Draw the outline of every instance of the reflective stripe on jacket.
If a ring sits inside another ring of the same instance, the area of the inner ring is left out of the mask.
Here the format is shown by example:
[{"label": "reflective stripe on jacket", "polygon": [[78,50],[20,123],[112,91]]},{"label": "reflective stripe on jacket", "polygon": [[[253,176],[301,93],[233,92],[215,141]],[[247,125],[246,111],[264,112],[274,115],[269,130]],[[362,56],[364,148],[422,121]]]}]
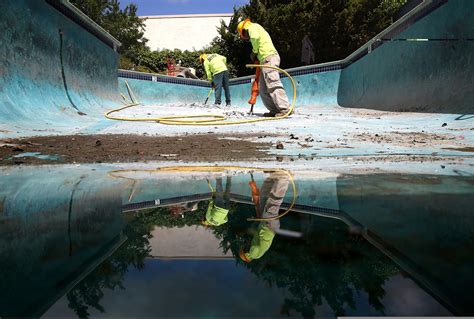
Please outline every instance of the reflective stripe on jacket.
[{"label": "reflective stripe on jacket", "polygon": [[208,81],[212,82],[214,75],[222,72],[228,70],[226,64],[226,57],[223,56],[218,54],[208,54],[205,60],[204,61],[204,67],[207,77]]}]

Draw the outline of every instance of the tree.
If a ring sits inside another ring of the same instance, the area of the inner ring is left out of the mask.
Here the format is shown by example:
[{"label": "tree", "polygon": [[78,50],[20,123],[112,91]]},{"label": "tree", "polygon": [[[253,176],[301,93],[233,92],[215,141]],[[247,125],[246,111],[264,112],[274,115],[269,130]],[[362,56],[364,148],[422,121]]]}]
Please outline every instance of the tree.
[{"label": "tree", "polygon": [[[305,235],[301,238],[275,237],[271,247],[262,258],[245,264],[238,256],[240,248],[248,245],[252,238],[251,229],[257,227],[257,223],[248,222],[246,218],[255,216],[255,205],[232,203],[229,214],[229,221],[221,226],[212,228],[215,236],[221,240],[220,246],[225,253],[230,250],[236,258],[236,263],[246,268],[268,285],[281,288],[288,292],[282,306],[282,312],[296,312],[305,317],[315,317],[315,305],[321,305],[325,299],[336,315],[344,315],[347,307],[356,309],[355,294],[364,290],[368,296],[368,302],[383,315],[384,307],[381,301],[385,294],[383,286],[387,278],[397,273],[398,269],[391,261],[362,238],[349,235],[345,224],[335,220],[309,215],[299,215],[293,212],[280,220],[284,228],[301,231]],[[145,265],[144,260],[151,252],[151,232],[155,226],[164,227],[181,227],[200,224],[205,217],[208,201],[200,201],[196,211],[177,216],[168,208],[164,207],[145,212],[137,213],[130,219],[124,233],[128,239],[117,251],[67,294],[69,306],[79,317],[88,317],[91,308],[105,312],[101,302],[106,290],[123,289],[124,277],[130,268],[142,269]]]},{"label": "tree", "polygon": [[224,56],[227,57],[228,67],[232,76],[239,76],[248,75],[254,72],[244,66],[249,63],[249,56],[251,52],[251,47],[246,43],[240,40],[238,35],[235,31],[240,20],[241,15],[240,10],[234,8],[234,13],[228,25],[223,20],[218,28],[219,36],[212,41],[207,51],[215,52]]},{"label": "tree", "polygon": [[146,44],[147,40],[144,36],[144,19],[137,16],[137,6],[133,4],[127,5],[124,9],[120,9],[120,1],[116,0],[72,0],[70,1],[94,21],[102,27],[123,44],[120,50],[122,54],[129,56],[133,53],[139,50],[147,49]]},{"label": "tree", "polygon": [[230,250],[242,266],[247,268],[270,287],[275,286],[289,291],[282,307],[282,312],[289,314],[294,311],[307,318],[316,317],[315,308],[325,300],[337,316],[345,315],[346,308],[356,309],[355,295],[362,291],[367,292],[369,304],[383,315],[385,306],[381,302],[385,294],[383,286],[389,277],[398,273],[398,269],[393,262],[361,237],[350,235],[342,222],[331,219],[308,215],[289,214],[279,221],[285,229],[298,229],[305,234],[302,238],[292,238],[280,236],[275,237],[271,247],[262,258],[246,264],[239,259],[239,249],[248,245],[250,238],[248,228],[256,227],[245,220],[256,213],[253,205],[237,204],[231,208],[228,223],[214,229],[214,233],[220,240],[225,253]]},{"label": "tree", "polygon": [[144,37],[144,20],[136,15],[137,7],[131,4],[120,10],[119,0],[70,0],[92,19],[123,43],[120,66],[124,68],[133,68],[140,71],[159,72],[166,70],[166,63],[168,58],[182,61],[182,65],[195,68],[199,77],[203,77],[202,66],[196,61],[201,52],[218,53],[227,57],[229,71],[232,76],[252,75],[255,71],[244,67],[250,62],[251,44],[239,39],[236,29],[237,25],[242,19],[247,18],[262,25],[271,35],[273,42],[281,57],[281,68],[301,66],[302,39],[307,35],[313,44],[316,63],[328,62],[345,58],[393,22],[393,17],[406,0],[250,0],[249,4],[235,9],[229,23],[221,22],[217,29],[218,35],[209,46],[200,51],[161,50],[152,52],[146,45],[147,41]]},{"label": "tree", "polygon": [[245,64],[250,62],[248,58],[251,48],[250,44],[239,39],[236,33],[236,26],[241,19],[248,18],[262,25],[270,34],[273,42],[281,57],[281,67],[286,68],[300,66],[302,39],[307,35],[315,47],[315,52],[316,63],[326,62],[343,59],[393,22],[393,17],[406,0],[260,0],[250,0],[249,4],[235,10],[229,24],[223,23],[218,29],[219,35],[211,44],[219,53],[227,56],[229,61],[234,67],[238,76],[248,75],[254,72],[245,68]]},{"label": "tree", "polygon": [[198,209],[194,212],[187,213],[182,216],[177,216],[173,215],[168,207],[162,207],[142,212],[136,213],[130,218],[124,231],[124,234],[127,238],[126,242],[116,251],[77,285],[67,294],[68,303],[68,307],[74,311],[78,317],[85,318],[90,316],[90,308],[95,309],[103,313],[107,310],[100,304],[106,290],[124,289],[123,282],[126,274],[130,268],[143,269],[145,265],[144,261],[150,254],[151,250],[150,239],[153,237],[151,233],[155,226],[166,227],[181,227],[200,224],[203,219],[208,205],[208,201],[202,201],[198,203]]}]

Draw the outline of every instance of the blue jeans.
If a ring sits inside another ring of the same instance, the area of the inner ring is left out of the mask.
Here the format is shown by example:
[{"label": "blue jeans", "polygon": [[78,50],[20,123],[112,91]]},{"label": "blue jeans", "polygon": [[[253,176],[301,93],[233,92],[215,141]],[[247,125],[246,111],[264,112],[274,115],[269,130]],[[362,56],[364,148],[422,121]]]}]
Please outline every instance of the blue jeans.
[{"label": "blue jeans", "polygon": [[224,71],[214,75],[213,82],[215,85],[215,104],[221,105],[221,102],[222,88],[224,88],[226,101],[226,104],[229,105],[231,104],[231,101],[229,85],[229,71],[227,70],[225,71]]}]

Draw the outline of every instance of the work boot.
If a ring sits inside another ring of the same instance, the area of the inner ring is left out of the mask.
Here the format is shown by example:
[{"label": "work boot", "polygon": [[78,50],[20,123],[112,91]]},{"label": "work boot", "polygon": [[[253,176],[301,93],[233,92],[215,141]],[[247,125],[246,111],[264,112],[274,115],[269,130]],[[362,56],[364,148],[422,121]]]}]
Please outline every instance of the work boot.
[{"label": "work boot", "polygon": [[270,112],[266,112],[268,113],[264,113],[263,116],[264,117],[275,117],[276,113]]},{"label": "work boot", "polygon": [[[275,117],[280,117],[285,116],[288,112],[288,110],[284,110],[284,111],[279,112],[275,114]],[[288,116],[290,116],[294,114],[294,110],[293,112],[292,110]]]}]

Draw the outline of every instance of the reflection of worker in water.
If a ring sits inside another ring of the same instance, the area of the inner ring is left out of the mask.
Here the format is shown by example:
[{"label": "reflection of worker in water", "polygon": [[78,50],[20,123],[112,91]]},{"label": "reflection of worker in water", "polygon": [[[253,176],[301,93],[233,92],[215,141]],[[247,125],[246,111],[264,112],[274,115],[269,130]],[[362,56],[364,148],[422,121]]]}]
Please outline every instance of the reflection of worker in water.
[{"label": "reflection of worker in water", "polygon": [[220,106],[221,100],[222,88],[224,88],[226,101],[226,106],[231,106],[231,100],[229,84],[229,72],[226,65],[227,60],[224,56],[217,54],[201,54],[199,58],[200,63],[203,64],[207,77],[208,81],[210,81],[212,85],[215,89],[215,104]]},{"label": "reflection of worker in water", "polygon": [[231,181],[231,177],[227,175],[225,193],[223,190],[222,182],[222,178],[216,178],[216,188],[210,201],[206,214],[206,218],[203,222],[204,225],[209,226],[219,226],[226,223],[228,220],[228,215],[230,207],[230,199]]},{"label": "reflection of worker in water", "polygon": [[[281,205],[288,188],[289,180],[289,176],[283,172],[275,172],[265,179],[260,192],[260,203],[258,203],[259,207],[256,207],[257,213],[257,217],[265,218],[269,218],[278,216]],[[249,251],[245,252],[242,247],[239,253],[240,258],[245,262],[249,262],[255,259],[259,259],[267,252],[271,245],[276,232],[280,227],[280,221],[276,219],[261,222],[254,233]],[[258,216],[261,210],[261,216]]]}]

